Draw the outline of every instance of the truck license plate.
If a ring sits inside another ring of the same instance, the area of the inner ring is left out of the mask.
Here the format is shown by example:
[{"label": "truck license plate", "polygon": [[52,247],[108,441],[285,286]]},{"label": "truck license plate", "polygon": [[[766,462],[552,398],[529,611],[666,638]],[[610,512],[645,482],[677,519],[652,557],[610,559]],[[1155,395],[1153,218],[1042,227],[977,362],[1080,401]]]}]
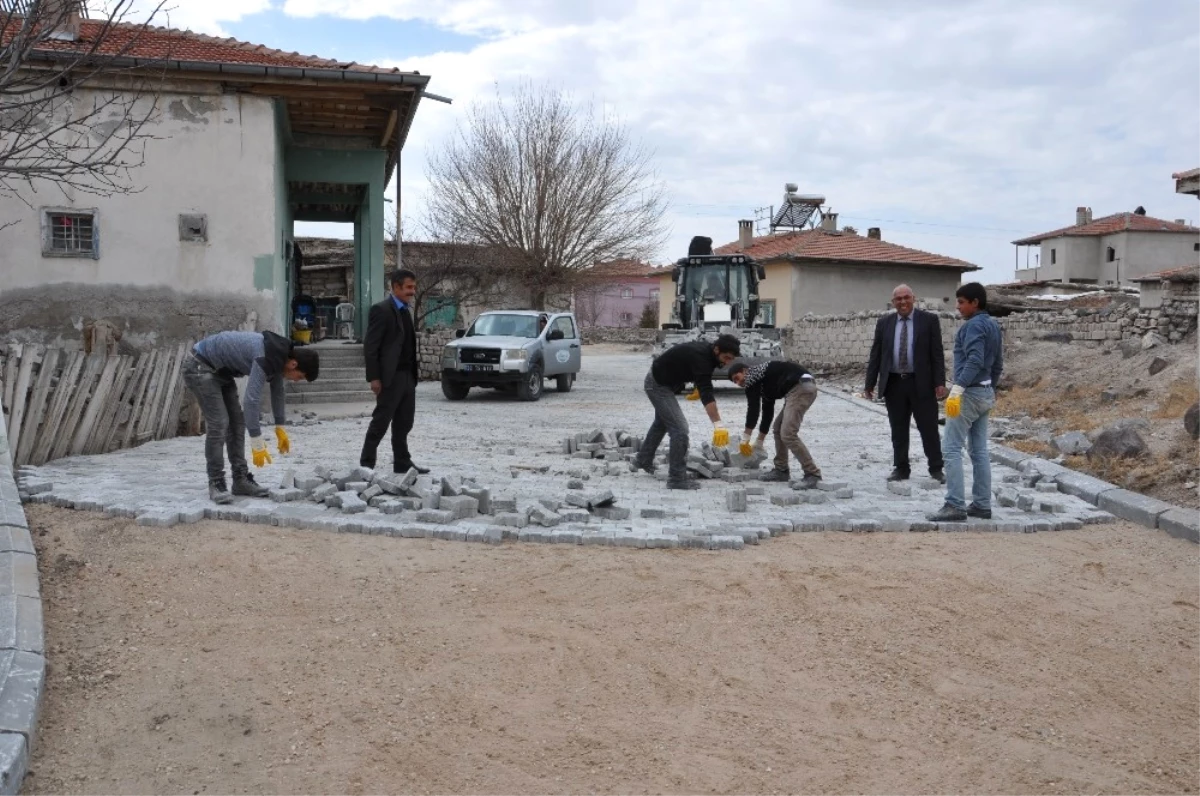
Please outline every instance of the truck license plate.
[{"label": "truck license plate", "polygon": [[494,371],[494,366],[489,364],[468,364],[463,366],[465,371]]}]

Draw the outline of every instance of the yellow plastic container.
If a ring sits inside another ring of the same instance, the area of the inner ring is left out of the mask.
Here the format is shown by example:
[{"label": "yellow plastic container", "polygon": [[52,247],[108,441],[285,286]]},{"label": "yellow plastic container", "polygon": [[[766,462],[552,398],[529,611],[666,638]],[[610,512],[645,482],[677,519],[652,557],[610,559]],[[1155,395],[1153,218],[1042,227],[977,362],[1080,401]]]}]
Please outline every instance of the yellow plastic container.
[{"label": "yellow plastic container", "polygon": [[292,338],[293,342],[308,344],[311,343],[312,330],[292,330]]}]

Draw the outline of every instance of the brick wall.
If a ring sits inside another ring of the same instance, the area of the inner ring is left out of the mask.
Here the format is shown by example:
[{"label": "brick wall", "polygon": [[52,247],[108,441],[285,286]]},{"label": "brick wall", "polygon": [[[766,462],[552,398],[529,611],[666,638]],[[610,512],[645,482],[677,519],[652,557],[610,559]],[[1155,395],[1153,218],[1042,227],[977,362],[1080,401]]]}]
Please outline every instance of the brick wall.
[{"label": "brick wall", "polygon": [[451,328],[439,328],[432,330],[426,330],[418,334],[419,348],[419,373],[421,381],[440,381],[441,369],[441,356],[444,346],[455,338],[456,330]]}]

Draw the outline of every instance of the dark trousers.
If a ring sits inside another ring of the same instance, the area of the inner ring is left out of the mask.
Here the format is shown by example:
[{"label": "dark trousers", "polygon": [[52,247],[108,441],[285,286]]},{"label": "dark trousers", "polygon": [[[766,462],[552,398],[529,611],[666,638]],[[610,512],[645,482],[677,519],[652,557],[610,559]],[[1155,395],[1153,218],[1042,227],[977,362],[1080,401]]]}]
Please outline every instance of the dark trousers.
[{"label": "dark trousers", "polygon": [[888,378],[887,388],[884,397],[890,425],[895,468],[909,473],[910,420],[915,419],[930,472],[940,470],[944,467],[938,428],[938,404],[935,395],[918,396],[916,381],[911,377],[903,379],[892,373]]},{"label": "dark trousers", "polygon": [[391,384],[383,388],[376,398],[376,405],[371,417],[360,457],[360,465],[375,468],[377,448],[390,424],[393,455],[393,470],[406,471],[412,464],[406,435],[413,429],[415,414],[415,383],[411,372],[404,371],[396,373]]},{"label": "dark trousers", "polygon": [[655,411],[655,418],[645,436],[637,455],[637,463],[642,466],[650,466],[664,436],[670,434],[668,453],[668,478],[670,482],[681,483],[687,480],[686,460],[689,443],[688,425],[673,389],[658,383],[649,373],[644,382],[644,389]]},{"label": "dark trousers", "polygon": [[233,378],[214,370],[190,355],[181,367],[185,384],[196,398],[201,410],[206,428],[205,451],[207,476],[210,481],[224,479],[224,452],[226,448],[234,480],[249,473],[245,453],[245,423],[236,385]]}]

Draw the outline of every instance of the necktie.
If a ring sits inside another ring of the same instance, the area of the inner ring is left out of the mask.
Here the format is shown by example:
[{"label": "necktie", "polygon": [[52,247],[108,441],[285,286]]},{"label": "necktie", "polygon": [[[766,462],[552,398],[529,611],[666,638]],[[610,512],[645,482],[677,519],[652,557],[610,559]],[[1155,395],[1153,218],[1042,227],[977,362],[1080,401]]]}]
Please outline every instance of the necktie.
[{"label": "necktie", "polygon": [[909,360],[908,351],[908,318],[900,318],[901,328],[899,346],[899,360],[898,365],[900,373],[906,373],[911,371]]}]

